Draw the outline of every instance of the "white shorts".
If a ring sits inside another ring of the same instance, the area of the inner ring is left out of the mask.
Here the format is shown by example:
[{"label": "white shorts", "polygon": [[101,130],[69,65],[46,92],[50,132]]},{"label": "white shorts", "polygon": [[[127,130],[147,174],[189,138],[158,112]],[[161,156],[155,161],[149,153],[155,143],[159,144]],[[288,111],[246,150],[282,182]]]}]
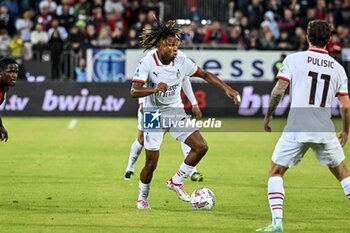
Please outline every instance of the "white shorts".
[{"label": "white shorts", "polygon": [[[171,136],[180,141],[183,142],[194,132],[199,129],[196,127],[191,127],[181,128],[174,126],[170,126],[170,127],[154,130],[144,130],[144,148],[151,151],[156,151],[160,150],[160,147],[162,143],[164,136],[167,132],[169,132]],[[187,115],[183,109],[175,109],[174,112],[175,118],[172,118],[172,120],[177,120],[181,121],[187,119]],[[165,113],[171,115],[172,111]]]},{"label": "white shorts", "polygon": [[305,143],[297,142],[294,137],[292,133],[283,133],[275,147],[272,157],[272,161],[277,164],[285,167],[289,167],[297,165],[301,160],[310,147],[319,161],[321,165],[326,165],[331,168],[338,166],[345,158],[344,152],[337,138],[333,137],[331,140],[326,143]]}]

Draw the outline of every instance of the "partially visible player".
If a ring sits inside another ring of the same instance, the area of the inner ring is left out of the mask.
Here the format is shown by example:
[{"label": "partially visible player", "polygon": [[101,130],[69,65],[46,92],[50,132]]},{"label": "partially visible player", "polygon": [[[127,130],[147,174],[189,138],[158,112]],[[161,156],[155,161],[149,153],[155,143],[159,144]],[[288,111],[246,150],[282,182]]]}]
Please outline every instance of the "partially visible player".
[{"label": "partially visible player", "polygon": [[[148,53],[139,63],[133,77],[131,91],[131,96],[135,98],[146,97],[144,107],[152,116],[151,121],[159,119],[160,115],[169,117],[171,122],[184,123],[186,120],[186,114],[184,110],[180,95],[182,80],[187,76],[194,76],[201,77],[209,83],[221,89],[235,104],[239,104],[239,93],[213,74],[202,69],[195,64],[182,52],[178,48],[180,44],[181,31],[175,21],[168,21],[154,27],[148,31],[144,31],[142,35],[141,44],[145,49],[158,48],[152,53]],[[177,194],[178,198],[184,201],[190,202],[190,197],[184,188],[183,183],[187,177],[191,174],[194,168],[205,155],[208,150],[208,145],[198,129],[195,127],[186,128],[176,127],[173,123],[167,127],[154,130],[151,129],[144,133],[144,145],[146,153],[146,160],[145,165],[141,172],[139,186],[139,194],[137,202],[137,208],[142,209],[149,209],[148,199],[152,177],[157,165],[160,154],[160,148],[165,133],[169,132],[173,137],[191,147],[191,150],[175,174],[166,182],[166,186]]]},{"label": "partially visible player", "polygon": [[[339,181],[346,195],[350,200],[350,174],[347,168],[342,147],[346,144],[349,132],[350,116],[350,102],[348,94],[348,85],[347,76],[343,67],[329,55],[325,49],[331,35],[331,27],[328,22],[320,20],[309,21],[307,32],[307,38],[309,45],[308,51],[295,53],[286,57],[277,76],[278,81],[272,92],[268,109],[264,121],[264,128],[267,133],[271,131],[270,123],[274,112],[286,89],[290,83],[291,103],[287,124],[276,146],[272,156],[272,164],[269,172],[268,189],[268,199],[272,216],[272,224],[256,231],[275,232],[283,231],[282,219],[283,215],[283,203],[285,196],[283,177],[288,168],[299,163],[310,147],[321,164],[327,166],[331,172]],[[338,139],[331,118],[331,104],[336,95],[342,105],[342,131]]]},{"label": "partially visible player", "polygon": [[[144,98],[139,98],[138,119],[138,136],[132,145],[130,151],[128,163],[124,177],[126,180],[130,179],[133,174],[134,176],[134,166],[142,150],[144,141],[143,138],[144,136],[142,124],[143,115],[143,110]],[[183,80],[182,88],[185,94],[191,103],[192,107],[192,111],[196,119],[201,119],[202,114],[195,97],[188,76]],[[204,178],[202,173],[198,172],[196,168],[194,168],[192,174],[190,174],[191,181],[196,181],[201,182]],[[192,148],[188,147],[185,143],[181,142],[181,148],[184,156],[186,157]]]},{"label": "partially visible player", "polygon": [[[0,105],[3,103],[6,97],[6,94],[10,86],[14,86],[16,83],[18,77],[19,67],[16,61],[10,58],[4,58],[0,60]],[[0,116],[0,141],[5,141],[5,143],[8,139],[8,133],[4,126],[2,122],[1,115]]]}]

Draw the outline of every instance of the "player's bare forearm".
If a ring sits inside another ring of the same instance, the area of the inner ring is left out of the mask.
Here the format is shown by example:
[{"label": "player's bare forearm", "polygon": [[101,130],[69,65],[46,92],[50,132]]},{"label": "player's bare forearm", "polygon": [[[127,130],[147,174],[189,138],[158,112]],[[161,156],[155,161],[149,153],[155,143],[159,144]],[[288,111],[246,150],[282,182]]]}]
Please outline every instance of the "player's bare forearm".
[{"label": "player's bare forearm", "polygon": [[137,82],[133,82],[132,85],[130,93],[133,98],[138,98],[150,95],[156,93],[160,92],[158,91],[163,91],[163,92],[167,90],[167,85],[164,83],[160,83],[155,87],[154,88],[148,87],[144,87],[142,83]]},{"label": "player's bare forearm", "polygon": [[267,118],[272,117],[272,116],[284,94],[289,84],[289,82],[284,80],[279,79],[272,91],[270,99],[269,104],[265,118]]},{"label": "player's bare forearm", "polygon": [[240,97],[239,93],[224,82],[213,74],[209,72],[204,71],[203,69],[199,68],[197,72],[194,75],[202,78],[208,82],[209,83],[220,88],[225,91],[226,95],[236,104],[239,104],[240,102]]},{"label": "player's bare forearm", "polygon": [[213,74],[209,72],[205,72],[202,78],[206,80],[209,83],[220,88],[226,92],[229,88],[230,89],[232,88],[224,82]]}]

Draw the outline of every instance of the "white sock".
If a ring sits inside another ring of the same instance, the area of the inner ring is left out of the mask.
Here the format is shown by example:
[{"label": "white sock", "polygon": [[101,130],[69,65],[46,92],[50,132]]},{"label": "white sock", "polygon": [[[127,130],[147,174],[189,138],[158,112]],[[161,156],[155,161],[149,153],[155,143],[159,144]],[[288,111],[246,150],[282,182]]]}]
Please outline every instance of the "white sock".
[{"label": "white sock", "polygon": [[134,172],[134,165],[136,162],[142,150],[143,146],[139,143],[137,139],[136,139],[132,145],[131,148],[129,158],[128,164],[126,170],[126,171],[130,171]]},{"label": "white sock", "polygon": [[183,162],[177,172],[172,178],[173,182],[176,184],[182,184],[185,179],[191,174],[194,168],[194,167],[188,165]]},{"label": "white sock", "polygon": [[272,215],[272,224],[278,224],[282,223],[283,213],[283,203],[285,194],[283,185],[283,181],[282,177],[276,176],[272,177],[270,177],[268,181],[268,198]]},{"label": "white sock", "polygon": [[343,187],[344,192],[348,199],[350,200],[350,176],[349,176],[345,178],[340,182],[342,187]]},{"label": "white sock", "polygon": [[140,181],[139,182],[139,193],[138,200],[144,200],[146,201],[148,197],[150,189],[150,184],[145,184]]},{"label": "white sock", "polygon": [[[191,149],[188,145],[183,142],[181,142],[181,147],[184,157],[186,158],[189,153]],[[193,170],[190,175],[191,177],[193,174],[193,173],[197,172],[196,166],[195,168],[194,166]]]}]

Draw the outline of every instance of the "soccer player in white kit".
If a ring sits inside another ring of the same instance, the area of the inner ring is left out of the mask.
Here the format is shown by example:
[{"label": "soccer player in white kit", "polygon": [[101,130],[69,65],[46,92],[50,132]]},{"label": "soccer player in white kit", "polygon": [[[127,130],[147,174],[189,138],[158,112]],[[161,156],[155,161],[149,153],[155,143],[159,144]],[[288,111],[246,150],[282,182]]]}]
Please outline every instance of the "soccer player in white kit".
[{"label": "soccer player in white kit", "polygon": [[[350,112],[350,103],[348,93],[348,85],[347,76],[343,67],[329,55],[325,48],[331,36],[331,27],[328,22],[320,20],[309,21],[307,32],[307,38],[309,45],[308,51],[295,53],[287,56],[277,76],[278,81],[272,92],[268,109],[264,121],[264,128],[267,133],[271,131],[270,123],[275,109],[290,83],[291,105],[286,126],[276,146],[272,156],[272,164],[269,172],[268,189],[268,197],[272,218],[272,224],[256,231],[282,232],[283,202],[285,195],[283,184],[283,176],[289,167],[297,165],[310,147],[319,161],[323,165],[327,165],[332,173],[340,182],[346,196],[350,199],[350,174],[346,166],[344,153],[342,147],[347,141],[349,132]],[[336,95],[341,103],[342,129],[338,140],[331,118],[331,104]]]},{"label": "soccer player in white kit", "polygon": [[[197,76],[222,89],[226,94],[235,104],[239,104],[239,93],[233,89],[217,77],[209,72],[203,70],[186,57],[184,53],[178,50],[181,32],[175,21],[169,21],[159,24],[148,31],[144,31],[141,38],[141,44],[146,50],[156,47],[156,52],[147,55],[141,60],[133,76],[133,81],[131,89],[131,96],[137,98],[146,96],[144,107],[144,113],[146,108],[151,108],[156,110],[151,120],[158,119],[161,113],[163,116],[175,114],[179,123],[186,117],[180,95],[182,80],[187,76]],[[144,145],[146,153],[146,160],[145,165],[141,172],[139,186],[139,194],[137,202],[137,208],[142,209],[146,209],[150,208],[148,201],[151,180],[159,158],[159,150],[165,133],[168,132],[175,138],[180,141],[184,142],[192,149],[174,176],[166,182],[167,187],[175,192],[181,200],[189,202],[191,197],[184,191],[183,182],[206,153],[208,149],[207,143],[197,128],[193,128],[179,129],[171,125],[168,129],[154,131],[150,130],[144,131]]]},{"label": "soccer player in white kit", "polygon": [[[125,180],[129,180],[134,173],[134,166],[142,150],[144,143],[144,139],[143,141],[144,136],[143,127],[143,108],[145,97],[137,99],[139,100],[138,117],[138,135],[131,147],[128,162],[125,173],[124,178]],[[202,114],[197,101],[193,92],[191,84],[189,80],[189,77],[185,77],[182,84],[182,89],[189,100],[192,106],[192,112],[195,118],[199,120],[202,116]],[[202,173],[198,172],[195,167],[190,175],[191,180],[201,182],[204,178]],[[184,156],[187,156],[191,149],[190,147],[183,142],[181,142],[181,148]],[[154,50],[150,52],[155,52]]]}]

